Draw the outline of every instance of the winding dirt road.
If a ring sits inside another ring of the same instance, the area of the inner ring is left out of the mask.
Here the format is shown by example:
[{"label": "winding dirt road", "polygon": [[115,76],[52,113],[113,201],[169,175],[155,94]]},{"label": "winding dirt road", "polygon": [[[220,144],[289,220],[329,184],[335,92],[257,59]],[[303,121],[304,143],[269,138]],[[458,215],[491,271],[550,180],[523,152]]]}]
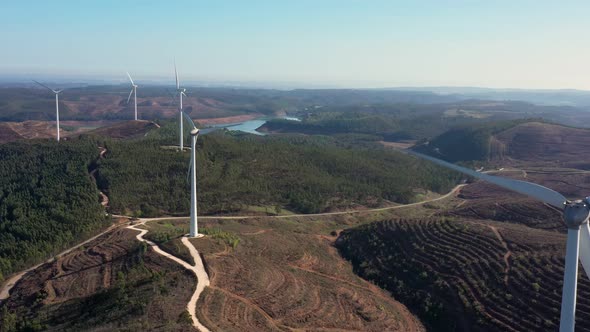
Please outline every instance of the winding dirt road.
[{"label": "winding dirt road", "polygon": [[[267,216],[255,215],[237,216],[199,216],[198,219],[211,220],[236,220],[262,218],[274,218],[278,219],[304,217],[316,217],[340,215],[345,215],[361,213],[368,213],[399,209],[416,206],[441,200],[445,199],[457,193],[462,188],[468,184],[461,184],[454,187],[451,191],[444,195],[436,198],[413,203],[379,208],[360,210],[354,210],[333,212],[310,214],[296,214]],[[167,220],[183,220],[191,217],[189,216],[182,216],[178,217],[168,217],[146,218],[138,218],[139,222],[149,222]],[[114,217],[127,218],[132,218],[124,215],[113,215]]]},{"label": "winding dirt road", "polygon": [[[210,331],[200,323],[196,314],[196,304],[201,293],[205,287],[209,285],[209,279],[198,251],[194,247],[186,237],[182,239],[183,244],[188,248],[196,264],[192,265],[177,257],[167,253],[161,249],[154,243],[142,237],[149,231],[135,227],[149,222],[165,220],[181,220],[189,218],[189,216],[179,217],[140,218],[137,224],[127,226],[127,228],[141,232],[135,237],[140,241],[146,242],[149,245],[159,254],[180,264],[187,269],[193,272],[197,278],[197,286],[190,301],[187,305],[187,309],[193,321],[193,325],[201,331]],[[203,216],[198,219],[214,219],[233,220],[259,218],[272,218],[276,219],[300,217],[315,217],[367,213],[399,209],[420,205],[431,202],[442,200],[456,193],[467,184],[460,184],[455,187],[448,193],[440,197],[409,204],[371,209],[334,212],[311,214],[298,214],[274,216]],[[10,296],[10,291],[20,280],[24,275],[42,265],[64,255],[109,232],[122,225],[112,225],[107,230],[73,247],[42,263],[20,272],[14,275],[4,284],[0,290],[0,302],[6,299]],[[106,149],[102,148],[100,152],[100,157],[104,157]],[[121,215],[112,215],[113,217],[128,218],[132,217]],[[108,202],[108,197],[103,202]]]},{"label": "winding dirt road", "polygon": [[182,242],[188,249],[195,262],[194,266],[181,259],[166,252],[161,249],[153,242],[143,238],[143,236],[149,232],[145,229],[136,228],[136,226],[144,225],[146,221],[145,220],[135,225],[129,225],[126,228],[141,232],[136,235],[137,240],[144,242],[151,246],[154,251],[159,254],[181,265],[188,270],[192,271],[196,275],[197,281],[195,291],[187,305],[187,309],[193,321],[193,326],[202,332],[211,332],[198,319],[196,312],[196,305],[201,294],[205,287],[209,286],[210,282],[199,253],[186,236],[182,238]]}]

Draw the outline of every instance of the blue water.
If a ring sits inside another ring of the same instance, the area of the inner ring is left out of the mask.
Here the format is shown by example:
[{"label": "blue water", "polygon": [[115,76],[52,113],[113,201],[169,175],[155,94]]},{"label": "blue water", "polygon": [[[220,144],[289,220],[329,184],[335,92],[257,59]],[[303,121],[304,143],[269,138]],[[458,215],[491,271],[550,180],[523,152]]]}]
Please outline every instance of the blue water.
[{"label": "blue water", "polygon": [[[201,130],[201,134],[206,134],[221,128],[225,128],[232,131],[240,131],[256,135],[262,136],[267,135],[256,130],[267,122],[268,118],[263,118],[261,119],[256,119],[243,122],[240,123],[215,125],[210,128],[206,128]],[[293,121],[302,121],[295,117],[284,116],[280,118]]]},{"label": "blue water", "polygon": [[251,121],[246,121],[239,124],[226,127],[228,130],[235,131],[240,131],[252,134],[259,135],[264,135],[266,134],[259,132],[255,130],[260,127],[266,123],[266,120],[249,120]]}]

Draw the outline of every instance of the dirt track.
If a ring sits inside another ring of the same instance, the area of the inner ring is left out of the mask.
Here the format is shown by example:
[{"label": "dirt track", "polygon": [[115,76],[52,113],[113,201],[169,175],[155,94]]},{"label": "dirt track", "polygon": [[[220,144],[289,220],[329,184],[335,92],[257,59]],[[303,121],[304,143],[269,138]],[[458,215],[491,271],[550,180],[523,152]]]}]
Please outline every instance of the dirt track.
[{"label": "dirt track", "polygon": [[[193,321],[193,325],[202,332],[209,332],[210,330],[203,325],[198,319],[195,312],[197,303],[200,295],[205,287],[209,285],[209,279],[199,254],[195,247],[190,242],[186,237],[183,237],[182,242],[189,250],[195,262],[195,265],[191,265],[183,260],[164,251],[159,248],[158,245],[153,242],[143,238],[144,235],[148,233],[149,230],[137,228],[131,225],[126,228],[141,232],[136,237],[139,241],[148,243],[155,252],[163,256],[176,262],[194,273],[197,279],[197,284],[193,295],[187,305],[187,309]],[[146,222],[144,221],[136,226],[142,225]]]},{"label": "dirt track", "polygon": [[108,229],[93,237],[75,246],[64,251],[52,258],[44,262],[18,273],[12,277],[4,284],[0,290],[0,301],[6,300],[10,295],[10,291],[20,280],[25,275],[29,272],[34,270],[43,264],[51,262],[58,258],[59,258],[88,243],[111,231],[120,225],[111,225]]},{"label": "dirt track", "polygon": [[506,252],[503,257],[503,259],[505,264],[504,275],[505,273],[504,280],[504,284],[507,285],[508,283],[508,277],[510,270],[510,264],[509,259],[512,254],[511,250],[509,249],[507,244],[498,230],[497,227],[490,225],[487,226],[491,229],[502,245],[506,250]]},{"label": "dirt track", "polygon": [[[156,252],[180,264],[195,273],[199,281],[201,280],[204,282],[198,282],[195,292],[186,308],[192,316],[194,326],[204,331],[209,331],[199,322],[195,312],[195,308],[199,297],[205,286],[209,285],[209,280],[198,252],[188,240],[183,242],[188,248],[197,265],[191,265],[180,259],[163,251],[153,242],[143,239],[143,235],[147,234],[147,230],[139,229],[129,225],[128,228],[142,232],[136,236],[138,240],[147,242]],[[444,199],[454,194],[465,185],[458,185],[448,193],[437,198],[409,204],[375,209],[334,212],[315,214],[303,214],[272,216],[263,216],[267,218],[275,219],[303,217],[315,217],[341,215],[376,212],[404,208]],[[10,290],[29,272],[34,270],[45,263],[44,262],[21,272],[13,276],[5,283],[0,291],[0,301],[7,299],[10,295]],[[46,262],[50,262],[90,242],[120,226],[121,225],[113,225],[105,231],[61,253],[54,258],[50,259]],[[217,219],[230,220],[259,218],[262,216],[206,216],[199,219]],[[159,218],[145,218],[139,219],[139,225],[148,222],[163,220],[181,220],[189,217],[161,217]],[[101,149],[100,157],[103,157],[107,150]],[[112,215],[116,217],[130,218],[126,216]]]},{"label": "dirt track", "polygon": [[[287,218],[310,217],[318,217],[327,216],[344,215],[364,213],[368,213],[400,209],[420,205],[445,199],[455,194],[467,184],[461,184],[454,187],[451,191],[444,195],[436,198],[408,204],[379,208],[359,210],[342,211],[312,214],[293,214],[287,215],[265,216],[256,215],[228,216],[199,216],[198,219],[209,220],[233,220],[248,219],[269,218],[282,219]],[[139,218],[139,222],[147,222],[167,220],[183,220],[191,217],[189,216],[183,216],[179,217],[168,217],[146,218]],[[129,216],[119,215],[113,215],[114,217],[129,218]]]}]

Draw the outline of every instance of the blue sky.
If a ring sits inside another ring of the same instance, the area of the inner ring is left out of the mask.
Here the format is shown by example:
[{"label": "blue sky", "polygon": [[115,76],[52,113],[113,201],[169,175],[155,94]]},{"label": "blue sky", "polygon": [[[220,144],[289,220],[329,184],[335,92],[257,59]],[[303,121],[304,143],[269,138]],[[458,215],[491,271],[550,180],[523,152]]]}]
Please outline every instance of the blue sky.
[{"label": "blue sky", "polygon": [[250,0],[172,1],[4,1],[0,2],[0,76],[55,75],[85,77],[124,78],[125,71],[130,71],[138,80],[170,77],[176,59],[182,78],[201,81],[294,82],[305,84],[358,87],[413,86],[468,86],[530,88],[567,88],[590,89],[590,22],[587,18],[590,6],[588,1],[412,1],[333,0],[263,1]]}]

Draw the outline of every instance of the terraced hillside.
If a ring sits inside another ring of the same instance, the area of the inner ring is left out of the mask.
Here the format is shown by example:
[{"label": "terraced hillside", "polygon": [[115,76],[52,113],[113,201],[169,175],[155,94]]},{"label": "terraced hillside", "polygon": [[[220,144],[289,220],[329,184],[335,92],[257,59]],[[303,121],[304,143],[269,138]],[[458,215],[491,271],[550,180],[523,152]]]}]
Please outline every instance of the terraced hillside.
[{"label": "terraced hillside", "polygon": [[[352,262],[357,273],[390,291],[397,298],[421,318],[430,331],[530,331],[553,330],[558,328],[564,260],[565,237],[559,233],[537,230],[519,225],[488,222],[431,219],[427,220],[386,220],[343,231],[336,242],[340,252]],[[585,276],[580,276],[576,331],[590,331],[590,283]]]},{"label": "terraced hillside", "polygon": [[8,300],[0,306],[0,330],[5,331],[147,331],[193,331],[191,320],[183,317],[186,305],[193,292],[194,277],[186,272],[181,266],[158,255],[135,240],[136,232],[125,229],[120,229],[102,236],[83,247],[42,266],[26,276],[14,287]]},{"label": "terraced hillside", "polygon": [[492,145],[496,145],[493,149],[492,159],[498,159],[504,162],[522,164],[550,165],[568,168],[590,169],[590,130],[537,122],[527,122],[514,127],[495,135]]},{"label": "terraced hillside", "polygon": [[[407,309],[384,291],[354,274],[352,266],[342,259],[333,245],[336,231],[347,224],[309,218],[309,220],[274,220],[212,221],[200,222],[202,232],[208,235],[203,238],[190,240],[204,257],[210,279],[210,285],[201,296],[197,306],[197,314],[201,322],[213,331],[423,331],[423,326]],[[176,232],[178,237],[186,231],[187,222],[147,223],[151,234]],[[182,255],[181,246],[174,246],[175,236],[171,235],[170,246],[161,246],[176,255]]]},{"label": "terraced hillside", "polygon": [[465,200],[444,212],[441,211],[440,215],[464,217],[471,219],[493,220],[503,222],[521,224],[529,227],[548,230],[561,231],[565,231],[561,212],[535,200],[527,197],[501,188],[482,181],[468,185],[460,190],[459,197]]}]

